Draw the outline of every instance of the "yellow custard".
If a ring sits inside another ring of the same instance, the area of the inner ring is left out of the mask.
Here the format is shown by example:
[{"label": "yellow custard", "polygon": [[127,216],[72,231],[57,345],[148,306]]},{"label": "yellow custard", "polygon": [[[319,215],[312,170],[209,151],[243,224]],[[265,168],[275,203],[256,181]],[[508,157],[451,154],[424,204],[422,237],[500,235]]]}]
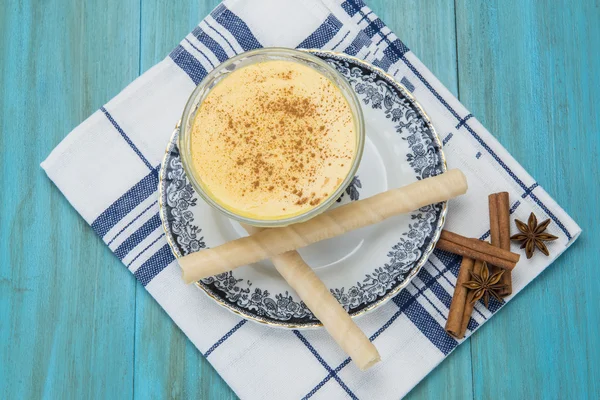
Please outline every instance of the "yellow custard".
[{"label": "yellow custard", "polygon": [[267,220],[283,219],[304,213],[320,204],[336,190],[349,173],[356,151],[356,129],[351,108],[343,94],[332,81],[310,67],[290,61],[275,60],[253,64],[234,71],[212,89],[196,113],[191,134],[191,150],[193,166],[201,180],[204,189],[211,197],[225,208],[244,217]]}]

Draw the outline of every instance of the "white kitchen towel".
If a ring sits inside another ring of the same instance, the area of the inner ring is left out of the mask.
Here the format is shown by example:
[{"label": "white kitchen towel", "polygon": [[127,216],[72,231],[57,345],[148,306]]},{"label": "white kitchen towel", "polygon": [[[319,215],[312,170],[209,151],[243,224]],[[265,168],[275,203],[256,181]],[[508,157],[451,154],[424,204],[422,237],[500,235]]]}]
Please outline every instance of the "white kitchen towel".
[{"label": "white kitchen towel", "polygon": [[[410,285],[387,304],[357,321],[379,350],[383,361],[365,373],[357,369],[323,330],[294,331],[271,328],[243,320],[219,306],[193,285],[184,285],[179,268],[167,244],[158,214],[157,191],[159,166],[171,134],[190,93],[209,71],[226,59],[247,50],[270,46],[330,49],[367,60],[390,73],[413,94],[427,112],[442,140],[449,167],[462,169],[469,179],[469,194],[451,202],[446,228],[468,236],[486,238],[489,234],[487,195],[496,191],[510,192],[512,216],[525,221],[532,210],[541,219],[551,218],[550,232],[560,238],[549,246],[550,257],[537,256],[513,273],[514,294],[520,291],[566,249],[580,235],[580,228],[372,11],[360,0],[228,0],[221,4],[192,31],[168,57],[141,76],[69,134],[42,164],[48,175],[88,223],[164,309],[242,399],[354,398],[371,399],[396,399],[403,396],[448,355],[460,342],[443,332],[461,258],[437,250]],[[469,326],[469,335],[503,305],[494,302],[489,309],[478,303]]]}]

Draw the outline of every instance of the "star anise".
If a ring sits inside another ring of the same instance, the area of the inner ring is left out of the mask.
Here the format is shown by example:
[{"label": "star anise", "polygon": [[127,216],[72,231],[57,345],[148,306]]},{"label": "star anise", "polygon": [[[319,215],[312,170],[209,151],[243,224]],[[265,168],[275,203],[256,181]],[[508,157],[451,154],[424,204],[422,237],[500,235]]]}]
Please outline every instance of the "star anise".
[{"label": "star anise", "polygon": [[490,276],[487,264],[484,262],[479,274],[472,271],[470,272],[472,280],[463,284],[464,287],[474,291],[474,296],[471,302],[473,304],[480,299],[483,298],[485,306],[488,307],[490,295],[500,301],[501,299],[499,292],[506,288],[508,285],[499,283],[501,278],[504,273],[504,269]]},{"label": "star anise", "polygon": [[543,242],[553,241],[559,238],[558,237],[544,232],[550,223],[550,218],[538,225],[536,216],[531,212],[527,224],[515,219],[515,222],[518,228],[521,233],[511,236],[511,240],[520,241],[522,242],[521,249],[525,248],[527,258],[530,259],[532,257],[536,246],[544,255],[549,256],[549,252],[545,243]]}]

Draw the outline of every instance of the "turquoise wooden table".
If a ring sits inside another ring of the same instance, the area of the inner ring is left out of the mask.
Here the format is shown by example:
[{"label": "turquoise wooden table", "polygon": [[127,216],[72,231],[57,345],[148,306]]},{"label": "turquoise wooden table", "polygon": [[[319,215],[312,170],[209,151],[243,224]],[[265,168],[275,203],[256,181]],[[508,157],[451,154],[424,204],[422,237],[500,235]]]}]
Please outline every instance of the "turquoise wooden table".
[{"label": "turquoise wooden table", "polygon": [[[40,169],[39,164],[68,132],[161,58],[217,4],[217,0],[3,0],[0,6],[0,184],[0,399],[174,398],[229,399],[235,395],[146,292],[94,234]],[[566,399],[600,398],[600,211],[600,3],[596,0],[493,1],[457,0],[369,0],[370,6],[504,145],[583,228],[584,233],[573,247],[413,390],[407,398],[456,399]]]}]

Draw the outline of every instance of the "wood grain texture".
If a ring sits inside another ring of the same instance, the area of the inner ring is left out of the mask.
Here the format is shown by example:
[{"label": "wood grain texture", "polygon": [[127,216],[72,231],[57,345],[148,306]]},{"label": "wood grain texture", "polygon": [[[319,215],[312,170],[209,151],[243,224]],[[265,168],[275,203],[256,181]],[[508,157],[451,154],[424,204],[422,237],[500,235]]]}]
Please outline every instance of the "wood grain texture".
[{"label": "wood grain texture", "polygon": [[[385,0],[371,0],[367,2],[373,10],[431,70],[454,95],[458,94],[456,47],[455,34],[455,15],[453,2],[445,0],[425,1],[413,0],[409,1]],[[473,397],[472,392],[471,356],[470,341],[468,340],[460,346],[443,362],[442,367],[436,369],[431,373],[407,395],[405,399],[467,399]]]},{"label": "wood grain texture", "polygon": [[[215,0],[90,0],[83,2],[72,0],[5,0],[0,7],[0,150],[0,182],[11,189],[0,193],[0,398],[179,398],[230,399],[236,396],[148,294],[93,233],[37,166],[65,134],[118,92],[134,78],[160,60],[219,2]],[[597,277],[600,208],[600,75],[600,5],[599,0],[522,2],[518,1],[370,0],[369,5],[461,100],[545,188],[585,229],[577,243],[501,312],[459,348],[408,395],[410,399],[498,398],[600,398],[600,281]]]},{"label": "wood grain texture", "polygon": [[600,282],[597,265],[600,257],[596,247],[600,241],[600,189],[600,162],[598,155],[600,144],[600,53],[600,3],[596,1],[573,2],[548,0],[534,2],[457,0],[456,7],[458,40],[459,90],[460,99],[541,184],[581,225],[583,233],[575,245],[477,333],[471,340],[475,398],[544,398],[600,398],[600,310]]},{"label": "wood grain texture", "polygon": [[[174,398],[222,399],[236,399],[237,397],[207,361],[145,290],[142,285],[138,283],[136,302],[136,325],[134,375],[134,398],[139,400]],[[180,1],[146,0],[142,2],[141,17],[141,42],[140,74],[164,58],[198,23],[206,15],[220,2],[216,0],[198,1]]]},{"label": "wood grain texture", "polygon": [[131,397],[133,393],[133,356],[135,283],[129,274],[47,178],[39,164],[69,131],[137,76],[139,47],[139,3],[116,0],[99,2],[16,0],[2,3],[0,7],[0,123],[0,180],[4,188],[0,192],[0,377],[0,399],[62,398],[66,399]]}]

